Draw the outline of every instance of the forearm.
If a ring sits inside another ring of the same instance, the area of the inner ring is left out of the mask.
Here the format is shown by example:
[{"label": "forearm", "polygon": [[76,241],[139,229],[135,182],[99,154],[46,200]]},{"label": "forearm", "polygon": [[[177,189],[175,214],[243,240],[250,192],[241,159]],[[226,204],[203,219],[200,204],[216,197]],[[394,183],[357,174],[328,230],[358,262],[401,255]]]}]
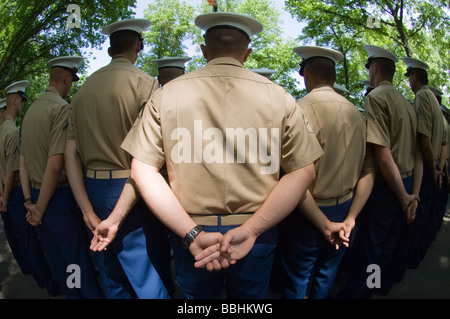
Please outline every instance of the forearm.
[{"label": "forearm", "polygon": [[79,207],[83,215],[86,217],[90,214],[94,214],[93,209],[86,191],[84,183],[84,179],[81,161],[75,146],[75,141],[69,140],[66,143],[66,147],[64,156],[67,173],[68,180],[73,193]]},{"label": "forearm", "polygon": [[446,145],[442,145],[441,150],[439,162],[439,168],[443,173],[443,170],[445,166],[447,158],[448,146]]},{"label": "forearm", "polygon": [[131,210],[135,205],[139,197],[133,185],[128,181],[125,184],[121,194],[113,210],[108,218],[111,222],[119,227],[121,226],[123,222],[126,218]]},{"label": "forearm", "polygon": [[346,220],[355,221],[357,217],[363,208],[367,201],[370,195],[374,185],[375,175],[373,171],[367,172],[362,173],[360,179],[359,179],[355,188],[355,192],[352,204],[347,215]]},{"label": "forearm", "polygon": [[315,178],[315,173],[314,164],[311,164],[303,168],[290,172],[282,177],[261,206],[242,226],[247,227],[257,236],[263,233],[277,224],[291,213],[298,204],[308,189],[311,185]]},{"label": "forearm", "polygon": [[136,159],[132,159],[132,163],[131,176],[135,183],[141,196],[158,219],[179,236],[183,238],[187,232],[188,232],[197,225],[189,216],[183,208],[165,180],[159,172],[159,168],[147,164]]},{"label": "forearm", "polygon": [[6,174],[6,178],[4,188],[3,199],[7,202],[13,189],[16,176],[16,172],[9,172],[7,173]]},{"label": "forearm", "polygon": [[23,156],[24,155],[20,155],[19,169],[19,173],[22,191],[25,199],[27,199],[31,197],[30,183],[28,172],[25,164],[25,160]]},{"label": "forearm", "polygon": [[46,169],[42,181],[38,199],[35,205],[38,207],[40,212],[44,213],[55,191],[63,166],[64,161],[62,154],[52,156],[48,159]]},{"label": "forearm", "polygon": [[422,157],[425,165],[427,165],[433,173],[435,170],[435,162],[433,153],[430,139],[427,137],[423,135],[419,134],[419,138],[420,146],[422,153]]},{"label": "forearm", "polygon": [[413,174],[413,180],[412,193],[419,196],[423,175],[423,159],[420,150],[417,150],[415,158],[415,162]]},{"label": "forearm", "polygon": [[404,203],[408,194],[405,188],[398,168],[393,158],[389,148],[374,145],[375,154],[378,164],[378,166],[384,179],[394,193],[401,203]]},{"label": "forearm", "polygon": [[303,215],[319,230],[324,231],[330,221],[323,213],[317,205],[312,195],[307,189],[305,198],[300,204],[300,210]]}]

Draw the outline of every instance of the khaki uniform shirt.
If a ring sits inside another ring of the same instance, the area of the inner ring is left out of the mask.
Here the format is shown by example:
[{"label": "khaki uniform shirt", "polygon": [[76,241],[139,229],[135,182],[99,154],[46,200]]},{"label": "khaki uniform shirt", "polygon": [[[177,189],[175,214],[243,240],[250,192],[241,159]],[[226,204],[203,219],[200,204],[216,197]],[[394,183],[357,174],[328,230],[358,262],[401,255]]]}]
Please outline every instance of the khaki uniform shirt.
[{"label": "khaki uniform shirt", "polygon": [[[416,115],[411,105],[405,97],[388,81],[382,81],[377,87],[368,94],[365,100],[365,108],[368,113],[367,142],[389,148],[400,173],[409,173],[413,170],[414,166],[415,153],[417,145],[416,141],[417,123]],[[377,170],[377,177],[381,179],[381,174]]]},{"label": "khaki uniform shirt", "polygon": [[355,106],[344,97],[338,94],[330,85],[318,85],[308,94],[297,102],[307,119],[324,151],[324,155],[315,162],[316,180],[310,189],[312,196],[316,199],[325,199],[336,198],[347,194],[352,191],[358,181],[365,157],[366,141],[366,127],[365,118]]},{"label": "khaki uniform shirt", "polygon": [[[48,159],[52,156],[64,154],[69,112],[69,105],[67,101],[63,99],[54,87],[49,86],[41,96],[33,102],[26,113],[22,125],[22,138],[21,153],[24,157],[30,181],[33,183],[41,184],[46,168]],[[67,176],[65,168],[60,177],[59,182],[67,181]]]},{"label": "khaki uniform shirt", "polygon": [[152,93],[159,87],[156,80],[135,66],[127,58],[114,58],[110,64],[93,73],[86,81],[74,97],[71,104],[68,139],[74,140],[82,162],[85,168],[95,170],[126,170],[131,168],[131,156],[119,147]]},{"label": "khaki uniform shirt", "polygon": [[[0,174],[3,184],[6,182],[6,173],[14,172],[19,170],[20,142],[20,134],[17,127],[16,128],[15,122],[11,116],[7,114],[3,123],[0,127]],[[16,181],[19,181],[20,177],[16,173]]]},{"label": "khaki uniform shirt", "polygon": [[323,152],[311,128],[307,125],[301,112],[292,96],[285,92],[282,88],[266,78],[244,68],[237,60],[225,57],[212,60],[205,67],[174,79],[156,92],[146,106],[141,120],[137,122],[121,146],[139,160],[159,168],[166,162],[171,187],[184,209],[191,214],[211,214],[250,213],[256,211],[274,187],[279,179],[280,167],[287,173],[313,163]]},{"label": "khaki uniform shirt", "polygon": [[417,116],[418,120],[418,132],[430,138],[433,152],[434,159],[437,161],[440,157],[441,149],[442,145],[447,145],[447,137],[444,132],[444,123],[442,119],[442,112],[438,102],[431,90],[425,85],[416,92],[414,101],[414,105],[418,112]]}]

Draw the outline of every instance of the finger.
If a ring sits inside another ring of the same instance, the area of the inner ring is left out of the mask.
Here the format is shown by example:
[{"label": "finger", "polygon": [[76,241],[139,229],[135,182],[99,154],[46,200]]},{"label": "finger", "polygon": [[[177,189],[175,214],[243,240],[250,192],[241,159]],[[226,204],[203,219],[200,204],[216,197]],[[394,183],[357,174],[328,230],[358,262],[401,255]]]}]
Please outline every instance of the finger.
[{"label": "finger", "polygon": [[233,238],[233,237],[232,233],[228,232],[222,237],[222,238],[220,242],[220,251],[223,253],[231,253],[230,243],[232,242]]},{"label": "finger", "polygon": [[100,237],[100,241],[99,245],[98,250],[107,250],[107,248],[112,241],[108,238],[104,238]]},{"label": "finger", "polygon": [[[213,266],[214,271],[215,270],[216,271],[220,271],[222,268],[220,263],[218,259],[215,259],[211,262]],[[220,256],[219,257],[220,259]]]},{"label": "finger", "polygon": [[212,271],[214,268],[211,262],[216,259],[219,258],[221,252],[217,251],[205,257],[200,260],[198,260],[194,263],[194,267],[197,268],[204,268],[204,266],[206,266],[208,271]]},{"label": "finger", "polygon": [[220,244],[217,243],[202,250],[201,252],[194,256],[195,260],[198,261],[206,258],[210,255],[220,250]]},{"label": "finger", "polygon": [[219,257],[219,261],[221,265],[221,266],[223,269],[227,269],[228,268],[230,264],[227,259],[222,256]]}]

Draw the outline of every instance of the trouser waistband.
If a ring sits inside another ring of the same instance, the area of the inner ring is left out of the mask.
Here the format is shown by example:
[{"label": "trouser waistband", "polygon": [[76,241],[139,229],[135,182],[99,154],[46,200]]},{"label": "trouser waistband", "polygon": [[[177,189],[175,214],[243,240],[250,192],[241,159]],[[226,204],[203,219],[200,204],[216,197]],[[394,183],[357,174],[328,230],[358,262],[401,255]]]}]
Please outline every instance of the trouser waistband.
[{"label": "trouser waistband", "polygon": [[99,179],[120,179],[127,178],[130,176],[131,170],[96,170],[86,169],[85,174],[86,178]]},{"label": "trouser waistband", "polygon": [[241,225],[251,217],[253,213],[245,213],[241,214],[235,214],[213,215],[189,215],[198,225],[209,226],[217,226],[221,225],[224,226],[237,225]]},{"label": "trouser waistband", "polygon": [[[58,188],[65,187],[69,186],[69,182],[67,181],[61,181],[57,183],[56,187]],[[34,188],[35,189],[40,189],[41,187],[41,183],[31,182],[30,181],[30,186]]]},{"label": "trouser waistband", "polygon": [[327,199],[315,199],[316,204],[319,206],[334,206],[347,201],[351,199],[353,195],[352,191],[350,191],[350,192],[346,194],[339,197]]}]

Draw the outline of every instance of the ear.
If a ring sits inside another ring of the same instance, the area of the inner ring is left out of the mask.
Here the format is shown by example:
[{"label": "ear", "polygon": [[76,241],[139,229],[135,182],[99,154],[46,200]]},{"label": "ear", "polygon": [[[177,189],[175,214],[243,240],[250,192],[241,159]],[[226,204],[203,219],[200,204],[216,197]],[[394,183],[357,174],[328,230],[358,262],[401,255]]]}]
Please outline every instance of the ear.
[{"label": "ear", "polygon": [[139,53],[141,50],[142,46],[142,42],[140,41],[139,40],[136,44],[135,49],[135,53]]},{"label": "ear", "polygon": [[112,51],[111,47],[109,47],[107,53],[108,51],[108,55],[111,57],[113,57]]},{"label": "ear", "polygon": [[207,60],[207,47],[203,44],[201,44],[200,47],[203,55],[206,60]]},{"label": "ear", "polygon": [[252,49],[250,48],[246,50],[244,58],[244,62],[246,62],[250,54],[252,53]]}]

